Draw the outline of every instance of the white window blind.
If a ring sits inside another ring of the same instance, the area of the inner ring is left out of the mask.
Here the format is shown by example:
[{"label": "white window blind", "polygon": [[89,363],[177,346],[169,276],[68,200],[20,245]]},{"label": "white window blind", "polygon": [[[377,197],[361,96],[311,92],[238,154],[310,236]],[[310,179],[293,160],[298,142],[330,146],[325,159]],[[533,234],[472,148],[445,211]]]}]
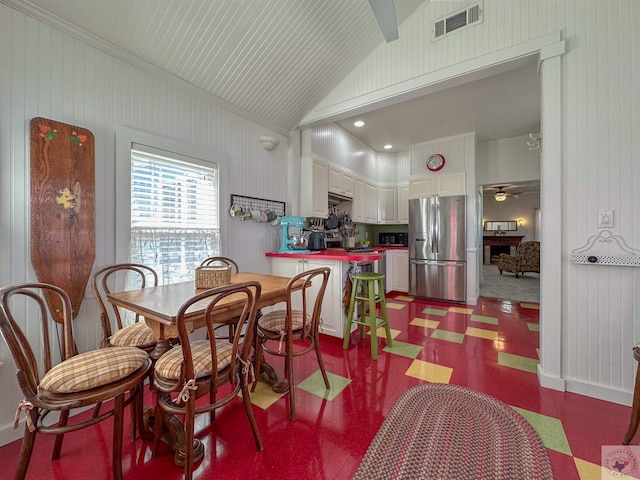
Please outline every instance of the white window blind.
[{"label": "white window blind", "polygon": [[220,254],[218,166],[215,164],[133,143],[131,153],[131,261],[151,266],[157,271],[163,284],[174,283],[193,279],[196,267],[207,257]]}]

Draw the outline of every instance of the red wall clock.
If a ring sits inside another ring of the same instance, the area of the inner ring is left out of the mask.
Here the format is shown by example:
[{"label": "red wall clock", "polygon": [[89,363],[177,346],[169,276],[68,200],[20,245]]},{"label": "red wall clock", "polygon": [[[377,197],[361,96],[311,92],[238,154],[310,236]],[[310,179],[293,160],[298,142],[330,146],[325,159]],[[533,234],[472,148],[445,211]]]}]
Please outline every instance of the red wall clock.
[{"label": "red wall clock", "polygon": [[439,154],[433,154],[427,158],[426,165],[427,169],[431,171],[439,171],[444,167],[445,163],[445,159],[443,155]]}]

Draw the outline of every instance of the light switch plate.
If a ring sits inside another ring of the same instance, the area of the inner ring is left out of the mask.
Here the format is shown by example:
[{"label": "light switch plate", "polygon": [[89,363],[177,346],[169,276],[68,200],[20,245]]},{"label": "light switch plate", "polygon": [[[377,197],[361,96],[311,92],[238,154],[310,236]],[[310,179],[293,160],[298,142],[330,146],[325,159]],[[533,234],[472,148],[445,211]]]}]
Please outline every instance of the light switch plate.
[{"label": "light switch plate", "polygon": [[598,228],[611,228],[614,226],[613,219],[613,210],[598,210]]}]

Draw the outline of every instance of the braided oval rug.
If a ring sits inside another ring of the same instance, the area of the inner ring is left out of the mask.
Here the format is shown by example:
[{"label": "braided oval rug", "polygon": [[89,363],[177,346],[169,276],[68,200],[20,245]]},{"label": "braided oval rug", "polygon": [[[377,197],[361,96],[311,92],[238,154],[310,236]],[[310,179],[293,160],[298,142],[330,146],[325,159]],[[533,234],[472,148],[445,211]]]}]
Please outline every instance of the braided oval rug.
[{"label": "braided oval rug", "polygon": [[508,479],[539,480],[553,478],[548,454],[536,432],[524,418],[507,404],[491,396],[462,386],[431,383],[410,388],[398,398],[370,445],[354,477],[361,480],[386,479],[428,480],[497,479]]}]

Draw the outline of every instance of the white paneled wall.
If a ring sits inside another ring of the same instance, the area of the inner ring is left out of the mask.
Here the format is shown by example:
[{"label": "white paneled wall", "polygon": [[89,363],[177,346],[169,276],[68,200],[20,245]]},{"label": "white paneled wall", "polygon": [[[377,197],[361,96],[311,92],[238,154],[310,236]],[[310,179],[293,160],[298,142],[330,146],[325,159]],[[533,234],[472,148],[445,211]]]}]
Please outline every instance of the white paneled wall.
[{"label": "white paneled wall", "polygon": [[[404,23],[399,30],[399,39],[377,50],[319,104],[315,110],[320,110],[384,88],[400,84],[451,66],[558,31],[563,27],[559,21],[564,15],[564,5],[573,2],[557,1],[519,0],[512,3],[499,0],[483,0],[483,22],[452,33],[436,41],[432,41],[433,22],[450,13],[455,13],[464,7],[478,3],[477,1],[432,1]],[[615,0],[609,0],[601,3],[615,3]]]},{"label": "white paneled wall", "polygon": [[312,153],[320,156],[331,162],[338,164],[370,180],[376,181],[377,169],[376,152],[367,145],[350,135],[335,124],[328,124],[302,131],[302,154]]},{"label": "white paneled wall", "polygon": [[[631,349],[640,338],[640,268],[574,265],[569,262],[570,253],[598,232],[597,215],[599,209],[614,209],[615,223],[613,233],[622,236],[631,247],[640,249],[640,147],[640,81],[640,34],[634,19],[640,18],[640,2],[633,0],[575,0],[553,1],[521,0],[514,2],[483,0],[483,22],[477,26],[456,32],[436,42],[430,40],[431,22],[472,2],[431,2],[401,27],[399,40],[377,50],[319,104],[307,119],[316,120],[340,113],[347,107],[356,109],[387,100],[389,95],[427,87],[446,78],[456,78],[499,59],[506,60],[538,49],[557,31],[566,42],[566,52],[560,58],[560,85],[545,84],[541,75],[542,101],[559,89],[559,113],[553,118],[543,116],[542,129],[551,128],[560,136],[560,144],[551,159],[548,149],[543,162],[549,174],[559,180],[552,197],[559,199],[542,212],[544,238],[545,218],[560,218],[559,227],[545,233],[561,254],[552,256],[561,274],[547,276],[542,272],[543,291],[561,292],[556,309],[555,298],[551,302],[554,314],[543,318],[542,337],[551,330],[558,338],[559,354],[549,356],[556,364],[551,369],[562,380],[554,386],[621,403],[630,403],[636,365]],[[543,176],[541,205],[545,206],[545,185]],[[611,245],[597,244],[598,249],[611,249]],[[418,166],[412,154],[412,174]],[[542,313],[546,308],[543,294]]]},{"label": "white paneled wall", "polygon": [[527,135],[491,141],[478,143],[476,151],[477,171],[476,180],[478,185],[494,184],[503,182],[508,183],[520,181],[540,180],[540,150],[529,150],[527,143],[531,140]]},{"label": "white paneled wall", "polygon": [[[227,192],[285,201],[287,193],[287,138],[221,108],[212,97],[155,69],[133,66],[0,3],[0,172],[0,249],[0,285],[35,280],[29,257],[29,150],[28,125],[31,118],[40,116],[87,128],[95,134],[96,192],[96,267],[115,261],[115,132],[118,124],[178,141],[222,152],[227,157]],[[271,266],[263,254],[277,245],[273,226],[229,219],[223,234],[224,254],[236,259],[242,270],[269,272]],[[0,383],[3,387],[0,403],[0,445],[22,433],[12,430],[13,417],[20,395],[15,378],[15,368],[4,344],[0,342]],[[95,300],[89,299],[83,303],[75,323],[81,351],[97,346],[98,317]],[[265,134],[278,137],[282,143],[273,152],[266,152],[257,139]],[[228,198],[221,198],[222,216],[227,219]]]}]

